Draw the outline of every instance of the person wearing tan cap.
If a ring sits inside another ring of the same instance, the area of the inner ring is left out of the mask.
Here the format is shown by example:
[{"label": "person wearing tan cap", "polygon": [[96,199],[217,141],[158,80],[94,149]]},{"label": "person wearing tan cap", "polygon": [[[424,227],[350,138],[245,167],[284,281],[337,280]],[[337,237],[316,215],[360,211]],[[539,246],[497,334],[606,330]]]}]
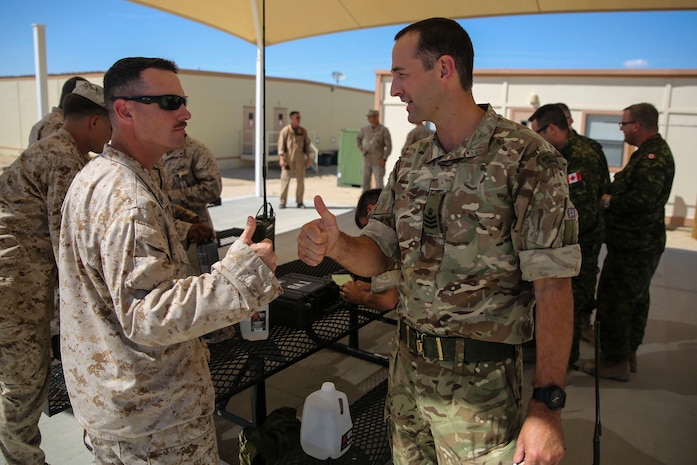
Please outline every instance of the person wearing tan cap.
[{"label": "person wearing tan cap", "polygon": [[35,124],[30,131],[29,141],[29,145],[58,131],[63,126],[64,118],[63,104],[65,97],[73,91],[78,81],[86,81],[85,77],[75,76],[65,81],[63,85],[59,101],[59,105],[55,107]]},{"label": "person wearing tan cap", "polygon": [[0,450],[7,464],[44,464],[45,457],[40,445],[39,419],[48,395],[51,348],[49,325],[53,312],[57,272],[56,260],[61,220],[61,209],[67,190],[78,171],[89,162],[89,151],[100,152],[111,136],[111,128],[101,87],[82,80],[63,101],[64,123],[58,131],[31,145],[0,175],[0,351],[2,355],[0,371]]},{"label": "person wearing tan cap", "polygon": [[369,110],[367,117],[369,124],[361,129],[357,136],[357,147],[363,155],[362,170],[362,191],[364,192],[371,188],[371,176],[375,176],[375,187],[381,189],[384,185],[385,166],[387,157],[391,154],[392,146],[391,137],[388,129],[379,123],[379,112],[376,110]]}]

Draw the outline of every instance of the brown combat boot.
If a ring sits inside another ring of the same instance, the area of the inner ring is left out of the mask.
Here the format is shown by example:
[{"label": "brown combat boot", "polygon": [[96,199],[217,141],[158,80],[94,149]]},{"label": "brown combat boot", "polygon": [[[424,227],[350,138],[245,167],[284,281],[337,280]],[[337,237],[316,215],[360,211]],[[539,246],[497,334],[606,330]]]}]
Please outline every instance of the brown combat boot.
[{"label": "brown combat boot", "polygon": [[[609,362],[601,360],[598,372],[600,378],[616,380],[616,381],[627,382],[630,380],[630,367],[628,359],[618,363]],[[586,361],[582,366],[582,370],[591,376],[595,375],[595,360]]]}]

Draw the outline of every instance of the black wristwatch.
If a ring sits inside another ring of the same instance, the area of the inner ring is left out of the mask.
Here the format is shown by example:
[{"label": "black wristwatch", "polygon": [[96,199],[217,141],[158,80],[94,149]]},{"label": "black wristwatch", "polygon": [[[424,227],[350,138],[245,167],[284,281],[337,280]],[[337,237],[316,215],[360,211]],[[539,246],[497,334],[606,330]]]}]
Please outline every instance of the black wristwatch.
[{"label": "black wristwatch", "polygon": [[557,410],[561,409],[565,406],[566,394],[562,388],[558,386],[551,386],[547,387],[538,387],[533,389],[533,394],[532,398],[537,401],[543,403],[551,410]]}]

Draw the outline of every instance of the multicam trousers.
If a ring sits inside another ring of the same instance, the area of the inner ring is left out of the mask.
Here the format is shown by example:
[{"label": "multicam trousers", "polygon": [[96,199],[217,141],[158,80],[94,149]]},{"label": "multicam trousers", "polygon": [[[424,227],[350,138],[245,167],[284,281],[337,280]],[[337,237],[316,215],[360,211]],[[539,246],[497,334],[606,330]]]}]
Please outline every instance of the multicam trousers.
[{"label": "multicam trousers", "polygon": [[410,353],[405,343],[396,337],[393,342],[390,364],[389,387],[386,410],[390,423],[393,463],[397,465],[511,464],[523,418],[521,395],[522,389],[522,357],[519,350],[515,360],[468,363],[457,366],[455,362],[435,361]]}]

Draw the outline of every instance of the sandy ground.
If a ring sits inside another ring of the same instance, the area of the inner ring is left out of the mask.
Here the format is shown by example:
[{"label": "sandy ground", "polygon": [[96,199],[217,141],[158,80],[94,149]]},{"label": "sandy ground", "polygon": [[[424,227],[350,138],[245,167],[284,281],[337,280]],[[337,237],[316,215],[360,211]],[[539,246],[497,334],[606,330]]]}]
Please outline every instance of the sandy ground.
[{"label": "sandy ground", "polygon": [[[322,196],[326,202],[350,206],[355,205],[360,195],[360,188],[349,186],[339,186],[337,182],[337,165],[331,166],[320,166],[317,174],[309,170],[306,176],[304,202],[306,206],[312,207],[312,198],[318,194]],[[254,169],[250,166],[237,169],[225,170],[221,173],[223,180],[223,187],[222,198],[228,198],[255,195]],[[682,227],[668,230],[667,241],[667,247],[693,251],[697,251],[697,239],[692,238],[691,228]],[[280,169],[276,166],[270,166],[267,174],[266,191],[267,197],[278,197],[280,193]],[[14,161],[15,157],[6,155],[0,155],[0,168],[7,166]],[[292,179],[289,190],[289,206],[294,205],[295,185],[295,179]]]},{"label": "sandy ground", "polygon": [[[339,186],[337,182],[337,166],[320,166],[317,173],[308,170],[305,180],[304,204],[311,208],[313,204],[313,197],[320,194],[327,203],[333,203],[341,205],[354,206],[357,202],[361,192],[360,187],[344,186]],[[254,168],[248,167],[222,171],[223,187],[222,198],[229,198],[255,194]],[[268,197],[280,197],[280,169],[276,166],[270,166],[267,173],[266,192]],[[295,197],[296,181],[294,177],[290,183],[288,197],[288,207],[295,206]]]}]

